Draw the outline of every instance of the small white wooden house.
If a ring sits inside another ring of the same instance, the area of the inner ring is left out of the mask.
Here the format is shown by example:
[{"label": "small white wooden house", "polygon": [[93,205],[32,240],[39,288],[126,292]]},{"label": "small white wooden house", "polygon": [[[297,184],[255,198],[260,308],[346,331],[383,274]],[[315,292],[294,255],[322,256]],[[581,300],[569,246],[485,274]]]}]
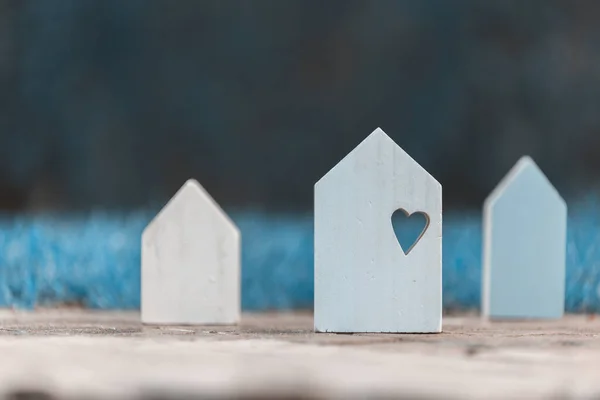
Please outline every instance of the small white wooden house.
[{"label": "small white wooden house", "polygon": [[[315,184],[315,298],[314,323],[316,332],[440,332],[442,319],[442,187],[435,179],[381,130],[377,129],[372,133]],[[417,212],[424,213],[427,221],[417,242],[403,249],[396,236],[392,224],[392,216],[399,208],[409,215]]]},{"label": "small white wooden house", "polygon": [[240,233],[236,226],[197,181],[189,179],[145,229],[142,236],[141,267],[141,318],[143,323],[180,325],[193,324],[236,324],[240,317]]},{"label": "small white wooden house", "polygon": [[564,313],[567,212],[567,205],[557,191],[530,157],[522,157],[485,201],[483,224],[483,245],[482,310],[483,315],[490,318],[516,318],[520,319],[539,318],[560,318]]}]

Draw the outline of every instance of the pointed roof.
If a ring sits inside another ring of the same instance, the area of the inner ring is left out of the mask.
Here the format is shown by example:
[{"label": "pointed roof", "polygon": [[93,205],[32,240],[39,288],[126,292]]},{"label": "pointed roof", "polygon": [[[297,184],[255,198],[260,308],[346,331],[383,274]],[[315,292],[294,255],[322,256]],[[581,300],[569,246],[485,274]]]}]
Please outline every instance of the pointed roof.
[{"label": "pointed roof", "polygon": [[[518,161],[502,179],[496,187],[485,200],[484,205],[485,208],[492,207],[506,192],[508,188],[509,188],[521,179],[534,179],[539,182],[566,208],[566,203],[559,193],[532,158],[528,156],[523,156]],[[533,195],[543,195],[542,192],[536,190],[532,190]]]},{"label": "pointed roof", "polygon": [[183,185],[144,229],[142,236],[144,236],[155,224],[159,220],[163,218],[167,210],[175,206],[189,197],[197,197],[199,206],[203,205],[208,206],[212,213],[226,225],[229,228],[233,230],[239,235],[239,229],[235,224],[206,190],[194,179],[188,179]]},{"label": "pointed roof", "polygon": [[[426,170],[407,153],[391,138],[380,128],[378,127],[333,167],[320,179],[316,182],[315,187],[321,184],[321,182],[327,181],[333,174],[334,176],[336,170],[339,170],[338,166],[342,165],[350,158],[361,152],[366,151],[370,144],[376,143],[380,143],[386,146],[390,146],[394,147],[396,151],[401,153],[406,158],[413,162],[415,167],[419,169],[432,179],[436,184],[440,185],[438,181]],[[374,157],[372,162],[376,163],[377,161]]]}]

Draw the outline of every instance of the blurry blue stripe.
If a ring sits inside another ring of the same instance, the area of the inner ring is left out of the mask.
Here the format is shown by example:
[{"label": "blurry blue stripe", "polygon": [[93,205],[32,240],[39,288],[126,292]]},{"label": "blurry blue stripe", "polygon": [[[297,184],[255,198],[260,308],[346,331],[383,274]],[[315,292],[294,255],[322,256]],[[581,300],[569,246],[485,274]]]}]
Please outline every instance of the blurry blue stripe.
[{"label": "blurry blue stripe", "polygon": [[[0,306],[30,308],[40,305],[76,303],[89,307],[109,309],[120,308],[130,309],[139,307],[140,289],[140,234],[151,217],[151,213],[138,212],[129,214],[96,213],[85,217],[67,216],[21,217],[0,217]],[[248,310],[311,308],[313,299],[313,224],[311,215],[282,215],[245,212],[238,212],[231,215],[242,231],[242,294],[243,308]],[[444,219],[443,266],[444,306],[451,309],[478,308],[480,299],[481,259],[481,222],[478,214],[449,214]],[[582,205],[570,216],[567,249],[567,296],[566,303],[568,311],[600,311],[600,236],[598,232],[600,217],[592,205],[587,207]]]}]

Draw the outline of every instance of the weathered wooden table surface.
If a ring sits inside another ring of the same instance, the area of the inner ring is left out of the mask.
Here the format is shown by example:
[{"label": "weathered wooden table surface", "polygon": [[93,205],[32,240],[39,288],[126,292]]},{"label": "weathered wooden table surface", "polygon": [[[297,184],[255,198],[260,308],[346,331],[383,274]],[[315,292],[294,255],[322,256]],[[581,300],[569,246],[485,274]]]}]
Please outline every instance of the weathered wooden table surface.
[{"label": "weathered wooden table surface", "polygon": [[357,334],[351,335],[313,334],[311,314],[246,314],[240,327],[148,327],[140,325],[138,313],[42,310],[29,312],[0,311],[0,393],[7,398],[139,399],[240,398],[383,398],[481,398],[598,399],[600,395],[600,319],[584,316],[569,316],[554,322],[484,322],[475,316],[449,317],[444,318],[444,333],[428,335]]}]

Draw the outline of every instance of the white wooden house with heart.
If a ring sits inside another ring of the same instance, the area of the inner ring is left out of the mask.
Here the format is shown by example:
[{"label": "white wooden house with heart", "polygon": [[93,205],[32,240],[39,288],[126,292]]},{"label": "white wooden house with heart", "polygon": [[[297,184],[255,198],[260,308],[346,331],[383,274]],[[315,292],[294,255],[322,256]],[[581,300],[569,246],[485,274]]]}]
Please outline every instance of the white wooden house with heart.
[{"label": "white wooden house with heart", "polygon": [[[315,185],[315,301],[314,320],[315,330],[321,332],[393,332],[420,333],[441,331],[442,309],[442,187],[435,179],[379,128],[362,142],[322,178]],[[414,244],[399,243],[392,224],[392,215],[398,210],[407,215],[423,213],[425,221],[421,233]]]}]

